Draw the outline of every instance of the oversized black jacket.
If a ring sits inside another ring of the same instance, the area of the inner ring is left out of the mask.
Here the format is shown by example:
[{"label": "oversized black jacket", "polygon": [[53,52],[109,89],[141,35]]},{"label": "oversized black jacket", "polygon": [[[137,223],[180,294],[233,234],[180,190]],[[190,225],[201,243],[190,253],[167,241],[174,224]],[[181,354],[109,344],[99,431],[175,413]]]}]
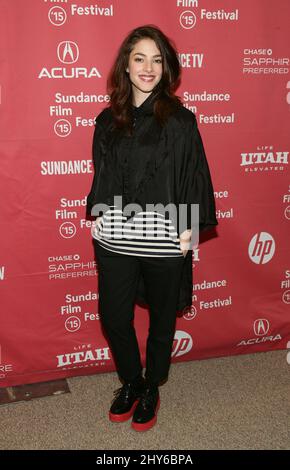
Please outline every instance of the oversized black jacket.
[{"label": "oversized black jacket", "polygon": [[[195,115],[183,106],[179,106],[175,112],[168,119],[164,127],[158,124],[153,112],[153,106],[156,96],[153,92],[138,108],[138,116],[135,122],[133,135],[127,137],[119,130],[111,131],[113,127],[113,119],[110,107],[106,108],[97,116],[93,140],[93,152],[94,174],[91,190],[87,198],[87,214],[91,214],[91,210],[95,204],[105,203],[108,207],[114,205],[114,195],[122,195],[125,204],[130,202],[139,204],[144,212],[147,204],[175,204],[178,213],[179,204],[199,204],[199,232],[204,231],[218,224],[216,217],[212,181],[201,137],[199,132]],[[192,250],[189,250],[185,258],[178,307],[178,311],[192,304]],[[124,194],[122,166],[127,154],[131,154],[130,193]],[[147,304],[143,278],[140,277],[136,301],[142,304]],[[179,235],[186,229],[192,226],[190,209],[187,214],[187,224],[180,229],[178,216],[176,222],[176,229]],[[97,216],[105,211],[92,212],[92,215]]]}]

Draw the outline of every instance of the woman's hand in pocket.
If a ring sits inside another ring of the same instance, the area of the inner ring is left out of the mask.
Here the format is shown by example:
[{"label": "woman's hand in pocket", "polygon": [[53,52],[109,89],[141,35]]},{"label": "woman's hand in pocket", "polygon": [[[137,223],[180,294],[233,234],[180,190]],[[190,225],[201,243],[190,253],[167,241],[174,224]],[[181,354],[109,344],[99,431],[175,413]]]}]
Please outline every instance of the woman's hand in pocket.
[{"label": "woman's hand in pocket", "polygon": [[180,248],[183,254],[184,258],[186,257],[189,247],[190,241],[180,240]]},{"label": "woman's hand in pocket", "polygon": [[181,234],[180,237],[180,248],[183,254],[184,258],[185,258],[190,247],[191,239],[191,230],[187,230]]}]

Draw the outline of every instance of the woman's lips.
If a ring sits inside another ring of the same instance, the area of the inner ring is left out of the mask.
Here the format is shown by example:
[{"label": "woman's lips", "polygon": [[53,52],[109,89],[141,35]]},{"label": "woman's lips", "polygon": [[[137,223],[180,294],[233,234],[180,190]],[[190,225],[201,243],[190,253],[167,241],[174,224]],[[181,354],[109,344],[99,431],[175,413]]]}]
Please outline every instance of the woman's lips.
[{"label": "woman's lips", "polygon": [[149,82],[153,81],[155,77],[153,76],[142,76],[144,75],[138,77],[143,81],[148,82]]}]

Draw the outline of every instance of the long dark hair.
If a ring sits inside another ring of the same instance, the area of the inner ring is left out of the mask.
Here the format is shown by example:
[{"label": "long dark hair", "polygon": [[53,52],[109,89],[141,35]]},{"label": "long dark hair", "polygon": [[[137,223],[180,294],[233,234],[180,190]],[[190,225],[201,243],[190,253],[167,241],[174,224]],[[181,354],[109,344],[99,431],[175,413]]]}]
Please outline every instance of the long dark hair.
[{"label": "long dark hair", "polygon": [[161,126],[165,123],[169,115],[179,106],[183,104],[180,97],[173,94],[180,84],[181,76],[181,67],[177,55],[176,48],[172,41],[156,26],[150,24],[138,27],[131,31],[123,41],[119,49],[117,56],[109,74],[107,82],[107,88],[110,99],[110,104],[115,127],[124,129],[131,134],[132,130],[132,117],[130,110],[132,103],[132,87],[129,76],[126,71],[129,61],[129,56],[136,43],[141,39],[148,38],[154,40],[156,45],[159,50],[162,57],[162,78],[152,92],[160,91],[154,104],[154,114]]}]

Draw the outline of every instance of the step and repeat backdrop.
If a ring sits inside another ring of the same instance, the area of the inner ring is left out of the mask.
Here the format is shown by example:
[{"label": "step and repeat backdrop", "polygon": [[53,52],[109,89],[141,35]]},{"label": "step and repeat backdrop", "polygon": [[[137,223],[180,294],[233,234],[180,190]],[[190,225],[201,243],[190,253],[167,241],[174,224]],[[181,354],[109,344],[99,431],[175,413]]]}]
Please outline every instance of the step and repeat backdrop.
[{"label": "step and repeat backdrop", "polygon": [[[145,24],[153,24],[162,29],[176,45],[182,70],[182,82],[177,92],[186,107],[196,114],[212,175],[219,224],[214,233],[205,233],[193,255],[193,279],[192,306],[179,313],[172,353],[172,363],[290,348],[290,251],[289,242],[290,208],[289,153],[289,107],[290,101],[288,20],[290,11],[290,0],[145,0],[50,0],[0,0],[1,67],[0,86],[0,176],[1,198],[0,289],[1,299],[0,322],[0,387],[51,380],[72,376],[102,373],[115,370],[114,360],[102,330],[98,306],[98,267],[95,259],[91,235],[91,220],[86,219],[86,198],[93,178],[92,145],[95,118],[108,103],[106,80],[119,46],[130,30]],[[149,319],[148,310],[136,304],[135,325],[144,362]]]}]

